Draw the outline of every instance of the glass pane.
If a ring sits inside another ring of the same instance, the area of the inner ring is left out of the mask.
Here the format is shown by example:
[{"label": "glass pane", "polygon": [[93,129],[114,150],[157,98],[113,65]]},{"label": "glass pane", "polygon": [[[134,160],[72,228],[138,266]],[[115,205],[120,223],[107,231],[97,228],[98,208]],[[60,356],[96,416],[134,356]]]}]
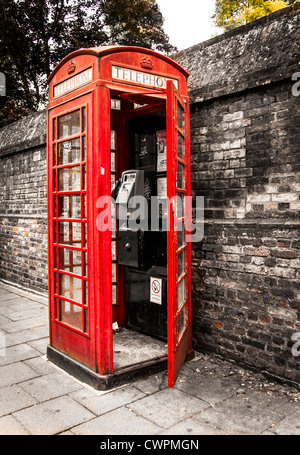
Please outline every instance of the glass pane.
[{"label": "glass pane", "polygon": [[182,310],[179,314],[178,317],[178,338],[180,338],[185,329],[185,315],[186,309],[184,306]]},{"label": "glass pane", "polygon": [[84,106],[82,109],[82,132],[85,132],[86,130],[86,109]]},{"label": "glass pane", "polygon": [[75,167],[60,169],[58,171],[58,191],[64,192],[71,191],[80,191],[80,165]]},{"label": "glass pane", "polygon": [[182,159],[183,159],[184,155],[184,139],[180,133],[178,131],[178,157]]},{"label": "glass pane", "polygon": [[66,141],[59,144],[58,159],[58,165],[64,165],[69,164],[76,163],[80,162],[80,138],[78,138],[70,141]]},{"label": "glass pane", "polygon": [[178,232],[178,249],[180,249],[183,245],[184,247],[185,242],[184,227],[184,225],[179,225]]},{"label": "glass pane", "polygon": [[81,242],[81,223],[75,222],[59,222],[58,225],[59,225],[58,230],[59,228],[59,243],[62,244],[80,246]]},{"label": "glass pane", "polygon": [[117,280],[117,270],[116,265],[114,262],[112,265],[112,282],[116,282]]},{"label": "glass pane", "polygon": [[83,136],[82,139],[82,161],[86,161],[86,136]]},{"label": "glass pane", "polygon": [[80,134],[80,110],[78,110],[71,113],[65,115],[58,118],[58,139],[60,139],[68,137],[75,135]]},{"label": "glass pane", "polygon": [[112,130],[111,129],[110,135],[111,133],[111,144],[110,146],[111,150],[116,150],[116,131]]},{"label": "glass pane", "polygon": [[57,164],[56,149],[56,144],[53,144],[53,166],[56,166]]},{"label": "glass pane", "polygon": [[116,241],[112,241],[112,260],[116,260],[117,259],[116,250]]},{"label": "glass pane", "polygon": [[185,284],[185,279],[183,279],[178,285],[178,309],[180,309],[185,302],[186,295]]},{"label": "glass pane", "polygon": [[81,276],[82,272],[81,263],[81,251],[74,250],[70,250],[65,248],[59,248],[59,269],[65,271],[76,274],[80,276]]},{"label": "glass pane", "polygon": [[87,252],[84,252],[83,255],[83,276],[87,276]]},{"label": "glass pane", "polygon": [[178,123],[177,123],[179,128],[182,129],[184,125],[183,121],[184,115],[184,111],[180,103],[178,101],[177,106],[177,113]]},{"label": "glass pane", "polygon": [[87,306],[88,304],[88,285],[87,281],[83,281],[83,289],[84,305]]},{"label": "glass pane", "polygon": [[178,280],[184,272],[184,253],[186,252],[182,251],[183,252],[179,253],[178,258]]},{"label": "glass pane", "polygon": [[82,168],[82,189],[85,190],[86,190],[86,165],[83,165]]},{"label": "glass pane", "polygon": [[87,246],[87,224],[85,223],[83,223],[82,226],[83,231],[82,236],[83,237],[82,246],[85,247]]},{"label": "glass pane", "polygon": [[61,218],[81,218],[81,199],[80,195],[68,195],[66,196],[58,196],[58,217]]},{"label": "glass pane", "polygon": [[88,333],[88,313],[87,309],[84,309],[84,332],[87,333]]},{"label": "glass pane", "polygon": [[53,121],[53,136],[52,140],[55,141],[56,139],[56,118],[54,118]]},{"label": "glass pane", "polygon": [[59,274],[59,295],[67,298],[79,303],[82,303],[82,281],[80,278],[76,278],[71,276]]},{"label": "glass pane", "polygon": [[82,216],[83,218],[87,218],[87,214],[86,199],[86,194],[83,194],[82,197]]},{"label": "glass pane", "polygon": [[57,191],[56,184],[57,178],[56,180],[56,175],[57,171],[55,169],[53,172],[53,192],[56,192]]},{"label": "glass pane", "polygon": [[76,305],[73,304],[62,300],[60,300],[60,313],[61,317],[60,318],[61,322],[65,323],[81,331],[82,331],[82,309]]},{"label": "glass pane", "polygon": [[112,287],[112,304],[115,305],[117,304],[117,287],[118,286],[114,285]]},{"label": "glass pane", "polygon": [[116,171],[115,160],[115,154],[113,151],[111,154],[111,171],[114,172]]},{"label": "glass pane", "polygon": [[178,180],[177,184],[178,188],[183,189],[184,189],[185,184],[184,171],[185,169],[183,165],[179,162],[178,163]]}]

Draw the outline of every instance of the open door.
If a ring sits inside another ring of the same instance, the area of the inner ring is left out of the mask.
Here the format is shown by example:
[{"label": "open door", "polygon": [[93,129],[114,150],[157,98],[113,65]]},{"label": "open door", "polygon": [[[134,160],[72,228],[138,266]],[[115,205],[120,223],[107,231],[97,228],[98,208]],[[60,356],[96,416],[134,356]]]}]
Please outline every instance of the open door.
[{"label": "open door", "polygon": [[168,379],[169,387],[173,387],[183,364],[191,347],[191,331],[190,327],[191,319],[191,299],[189,271],[191,264],[191,256],[190,246],[187,242],[186,228],[191,215],[189,205],[185,203],[185,196],[190,196],[189,157],[189,102],[181,98],[172,81],[167,81],[167,180],[168,212],[168,330]]}]

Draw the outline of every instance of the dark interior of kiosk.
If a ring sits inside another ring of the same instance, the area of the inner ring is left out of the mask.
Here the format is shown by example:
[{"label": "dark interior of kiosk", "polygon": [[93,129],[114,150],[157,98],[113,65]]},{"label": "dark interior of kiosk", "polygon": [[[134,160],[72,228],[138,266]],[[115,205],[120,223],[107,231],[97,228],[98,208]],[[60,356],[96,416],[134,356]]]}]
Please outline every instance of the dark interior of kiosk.
[{"label": "dark interior of kiosk", "polygon": [[[111,178],[112,196],[116,202],[115,213],[128,202],[128,198],[134,196],[143,196],[148,202],[148,230],[145,230],[145,222],[140,230],[132,229],[128,220],[139,206],[135,206],[131,209],[127,207],[121,219],[117,219],[116,230],[112,230],[113,272],[112,292],[113,296],[113,309],[114,335],[114,369],[130,364],[166,355],[167,331],[167,233],[165,228],[167,219],[166,198],[166,114],[165,105],[162,100],[148,99],[117,94],[112,93],[111,128]],[[160,202],[155,223],[155,231],[151,229],[151,196],[156,196],[156,203]]]}]

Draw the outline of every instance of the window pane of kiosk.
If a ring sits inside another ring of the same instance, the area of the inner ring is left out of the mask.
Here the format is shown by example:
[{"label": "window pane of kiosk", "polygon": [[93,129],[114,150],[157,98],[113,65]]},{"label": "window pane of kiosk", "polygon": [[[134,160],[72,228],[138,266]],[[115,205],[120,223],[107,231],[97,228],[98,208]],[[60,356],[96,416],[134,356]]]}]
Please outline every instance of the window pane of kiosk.
[{"label": "window pane of kiosk", "polygon": [[184,176],[184,167],[179,161],[178,163],[178,180],[177,184],[178,188],[179,188],[183,189],[185,185]]},{"label": "window pane of kiosk", "polygon": [[83,136],[82,139],[82,161],[86,161],[86,136]]},{"label": "window pane of kiosk", "polygon": [[71,276],[59,274],[59,295],[67,298],[79,303],[82,303],[82,280],[78,278]]},{"label": "window pane of kiosk", "polygon": [[59,243],[62,244],[80,246],[81,240],[81,223],[75,222],[59,222],[58,224],[59,236]]},{"label": "window pane of kiosk", "polygon": [[184,155],[184,140],[181,134],[178,131],[178,157],[182,159],[183,159]]},{"label": "window pane of kiosk", "polygon": [[62,192],[75,191],[80,191],[81,187],[80,182],[80,166],[76,166],[76,167],[65,168],[61,169],[58,170],[58,191]]},{"label": "window pane of kiosk", "polygon": [[185,279],[184,279],[179,283],[178,288],[178,309],[180,309],[185,302]]},{"label": "window pane of kiosk", "polygon": [[179,252],[178,259],[178,278],[180,278],[184,271],[184,251],[180,253]]},{"label": "window pane of kiosk", "polygon": [[83,330],[82,323],[82,308],[69,302],[60,299],[60,319],[62,322],[67,324],[81,331]]},{"label": "window pane of kiosk", "polygon": [[88,285],[87,281],[83,281],[83,294],[84,300],[83,304],[87,306],[88,304]]},{"label": "window pane of kiosk", "polygon": [[80,110],[78,110],[71,113],[65,115],[58,118],[58,139],[61,139],[79,134],[80,134]]},{"label": "window pane of kiosk", "polygon": [[87,252],[83,252],[83,276],[87,277]]},{"label": "window pane of kiosk", "polygon": [[86,208],[87,210],[86,201],[86,194],[83,194],[82,197],[82,218],[87,218],[87,213]]},{"label": "window pane of kiosk", "polygon": [[86,109],[84,106],[82,109],[82,132],[83,134],[86,130]]},{"label": "window pane of kiosk", "polygon": [[59,248],[59,269],[65,271],[81,276],[82,272],[81,263],[81,251],[73,250],[65,248]]},{"label": "window pane of kiosk", "polygon": [[184,123],[184,111],[180,103],[178,101],[177,106],[177,115],[178,121],[177,123],[179,128],[182,129],[183,129]]},{"label": "window pane of kiosk", "polygon": [[81,218],[81,196],[79,195],[66,195],[62,196],[58,196],[58,215],[57,213],[58,218]]},{"label": "window pane of kiosk", "polygon": [[185,329],[186,325],[185,315],[186,309],[186,307],[184,306],[178,316],[178,338],[180,338]]},{"label": "window pane of kiosk", "polygon": [[58,161],[58,165],[64,165],[69,164],[76,163],[80,162],[80,138],[79,138],[68,141],[67,141],[59,143]]}]

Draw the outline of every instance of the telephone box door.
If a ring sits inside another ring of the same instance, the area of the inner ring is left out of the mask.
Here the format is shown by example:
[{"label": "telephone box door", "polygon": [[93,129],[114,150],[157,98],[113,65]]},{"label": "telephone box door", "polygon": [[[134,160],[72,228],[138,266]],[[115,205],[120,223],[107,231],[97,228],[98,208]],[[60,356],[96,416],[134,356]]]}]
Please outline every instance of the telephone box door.
[{"label": "telephone box door", "polygon": [[179,374],[191,345],[190,314],[190,280],[189,276],[190,266],[190,246],[187,242],[186,226],[190,216],[189,207],[185,202],[185,196],[190,196],[190,181],[188,169],[190,165],[189,156],[189,109],[187,100],[181,98],[172,81],[167,81],[167,88],[167,193],[169,204],[168,247],[168,377],[169,387],[173,387]]},{"label": "telephone box door", "polygon": [[96,364],[94,321],[94,301],[92,279],[93,274],[89,264],[91,260],[92,249],[88,249],[88,245],[93,243],[93,235],[88,198],[92,190],[89,176],[92,168],[90,164],[92,153],[92,99],[90,94],[81,97],[77,103],[69,102],[50,111],[48,121],[48,134],[49,138],[48,149],[48,205],[49,215],[48,219],[49,245],[49,283],[51,324],[50,329],[51,346],[61,351],[94,369]]}]

